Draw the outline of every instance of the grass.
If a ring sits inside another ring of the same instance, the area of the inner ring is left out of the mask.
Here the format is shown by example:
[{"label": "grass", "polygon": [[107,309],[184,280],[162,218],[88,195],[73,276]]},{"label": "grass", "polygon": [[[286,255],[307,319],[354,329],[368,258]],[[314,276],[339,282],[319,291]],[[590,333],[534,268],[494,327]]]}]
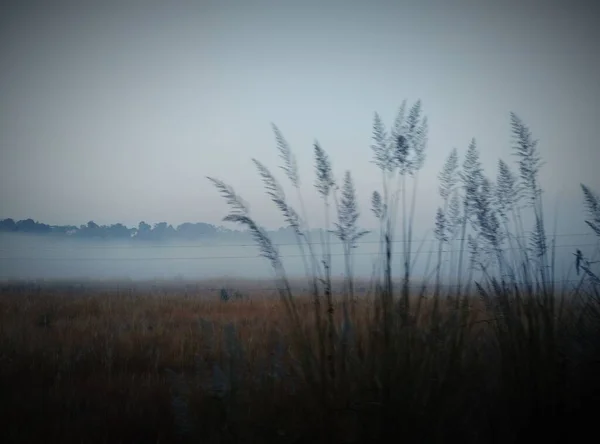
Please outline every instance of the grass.
[{"label": "grass", "polygon": [[[384,440],[378,382],[372,378],[382,351],[370,319],[373,304],[368,298],[357,302],[362,318],[356,319],[349,373],[338,385],[326,405],[302,375],[297,360],[302,350],[295,348],[283,306],[272,298],[220,301],[217,290],[182,293],[178,290],[156,294],[134,288],[127,290],[86,289],[70,295],[66,289],[4,288],[0,296],[0,386],[4,442],[172,442],[183,441],[224,442],[369,442]],[[540,351],[539,356],[527,356],[531,349],[507,351],[496,346],[497,336],[493,325],[486,321],[494,317],[478,297],[469,298],[468,312],[471,325],[457,323],[450,305],[442,308],[440,331],[431,331],[432,293],[424,301],[412,335],[404,339],[405,352],[394,358],[410,357],[411,362],[397,362],[392,401],[398,410],[394,432],[411,440],[448,441],[454,438],[476,442],[505,441],[512,433],[523,433],[520,417],[526,418],[536,436],[556,437],[557,427],[570,425],[569,413],[575,414],[583,397],[596,384],[590,372],[587,383],[577,374],[562,374],[564,361],[550,350]],[[315,331],[311,295],[299,296],[297,306],[304,331]],[[530,378],[501,365],[513,363],[523,366],[540,363]],[[228,388],[220,398],[216,392],[220,372]],[[461,330],[460,349],[456,349],[457,334],[448,334],[450,329]],[[336,310],[336,324],[344,320],[340,310]],[[537,380],[536,387],[523,386]],[[313,334],[313,348],[319,339]],[[338,298],[336,308],[344,302]]]},{"label": "grass", "polygon": [[[594,431],[594,424],[584,419],[597,410],[600,381],[597,377],[600,358],[600,281],[594,259],[575,253],[580,282],[572,288],[558,289],[552,236],[547,235],[539,173],[542,164],[536,141],[522,119],[511,113],[513,143],[519,174],[513,174],[508,164],[500,161],[495,183],[484,175],[475,139],[470,143],[461,167],[457,150],[451,153],[439,177],[442,204],[436,213],[437,263],[428,273],[436,282],[414,282],[412,239],[419,174],[425,160],[428,124],[420,100],[408,108],[404,102],[389,133],[376,113],[373,128],[374,163],[380,170],[383,185],[372,193],[372,211],[379,221],[381,261],[375,265],[372,282],[359,285],[354,278],[353,249],[363,234],[352,174],[344,172],[341,188],[336,185],[331,161],[317,141],[314,145],[316,182],[327,226],[320,239],[325,248],[321,257],[313,251],[295,156],[280,130],[273,125],[282,165],[301,211],[297,212],[278,179],[263,163],[253,159],[268,196],[295,233],[307,279],[290,281],[276,246],[254,218],[244,200],[222,180],[209,178],[232,210],[224,220],[246,226],[275,272],[275,291],[267,295],[257,282],[233,282],[227,289],[159,285],[111,290],[110,286],[74,290],[67,286],[3,286],[0,298],[0,341],[1,383],[5,441],[116,442],[201,442],[361,443],[398,441],[443,443],[566,442]],[[344,279],[337,283],[331,276],[330,236],[335,236],[344,244]],[[582,185],[589,226],[600,237],[600,197]],[[391,261],[397,231],[403,242],[400,267]],[[448,247],[459,243],[461,253],[446,260]]]}]

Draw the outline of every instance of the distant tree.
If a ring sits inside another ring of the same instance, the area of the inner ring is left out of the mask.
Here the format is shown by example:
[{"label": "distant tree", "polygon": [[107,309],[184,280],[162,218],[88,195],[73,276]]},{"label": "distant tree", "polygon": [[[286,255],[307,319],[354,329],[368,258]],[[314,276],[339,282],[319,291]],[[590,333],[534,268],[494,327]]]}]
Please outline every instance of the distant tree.
[{"label": "distant tree", "polygon": [[34,233],[49,233],[51,230],[50,226],[46,224],[36,222],[30,218],[25,220],[21,220],[16,223],[17,231],[21,232]]},{"label": "distant tree", "polygon": [[150,238],[154,240],[165,240],[173,237],[176,233],[174,228],[170,224],[169,226],[166,222],[156,223],[150,234]]},{"label": "distant tree", "polygon": [[153,231],[162,232],[164,232],[165,231],[167,227],[167,223],[165,222],[159,222],[161,223],[156,223],[154,226]]},{"label": "distant tree", "polygon": [[106,231],[105,227],[101,227],[93,221],[89,221],[86,225],[82,225],[77,233],[77,237],[92,238],[102,238],[106,237]]},{"label": "distant tree", "polygon": [[107,237],[120,239],[123,238],[130,238],[133,230],[120,223],[111,225],[107,229]]},{"label": "distant tree", "polygon": [[27,219],[25,220],[21,220],[16,223],[17,225],[17,231],[24,232],[31,232],[35,231],[35,222],[31,219]]},{"label": "distant tree", "polygon": [[3,232],[13,232],[17,230],[17,225],[13,219],[9,218],[8,219],[0,220],[0,231]]},{"label": "distant tree", "polygon": [[177,233],[174,227],[170,224],[169,224],[165,230],[165,233],[167,238],[171,238],[175,237]]},{"label": "distant tree", "polygon": [[189,239],[226,237],[230,239],[237,239],[241,241],[248,237],[248,232],[234,230],[206,223],[184,223],[175,228],[166,222],[157,223],[153,227],[144,221],[140,221],[137,228],[129,228],[121,223],[106,225],[99,225],[93,221],[78,227],[73,225],[57,225],[51,226],[47,224],[37,222],[30,218],[16,222],[10,218],[0,220],[0,232],[17,232],[62,235],[86,238],[119,239],[131,238],[134,234],[137,238],[149,240],[158,240],[178,238]]},{"label": "distant tree", "polygon": [[141,221],[138,226],[138,232],[146,233],[151,231],[151,226],[145,222],[143,221]]},{"label": "distant tree", "polygon": [[141,221],[138,225],[138,227],[136,231],[136,238],[141,239],[147,239],[151,236],[150,235],[152,229],[150,225],[143,221]]},{"label": "distant tree", "polygon": [[194,239],[202,237],[213,237],[217,235],[217,229],[213,225],[205,223],[191,223],[187,222],[182,224],[177,227],[177,236],[187,239]]}]

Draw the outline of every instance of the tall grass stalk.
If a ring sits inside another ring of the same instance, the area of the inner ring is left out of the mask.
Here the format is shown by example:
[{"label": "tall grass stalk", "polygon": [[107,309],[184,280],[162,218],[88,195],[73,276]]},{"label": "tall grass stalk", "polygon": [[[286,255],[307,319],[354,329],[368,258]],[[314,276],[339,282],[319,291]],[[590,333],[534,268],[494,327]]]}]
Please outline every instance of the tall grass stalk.
[{"label": "tall grass stalk", "polygon": [[[500,159],[494,183],[484,173],[476,140],[472,138],[460,167],[457,150],[452,150],[439,176],[441,204],[436,213],[434,234],[438,245],[432,304],[428,303],[428,278],[424,279],[414,307],[410,287],[415,262],[412,248],[419,173],[425,161],[428,125],[419,100],[409,108],[403,101],[389,133],[377,112],[373,119],[372,144],[373,162],[381,172],[381,189],[371,193],[371,208],[379,226],[379,261],[374,264],[373,298],[359,311],[354,287],[353,250],[367,231],[360,229],[356,190],[350,172],[345,172],[341,187],[336,186],[329,158],[318,142],[314,142],[316,189],[323,202],[325,229],[320,231],[321,258],[314,252],[294,156],[280,131],[273,125],[284,171],[296,190],[303,215],[299,217],[272,173],[261,162],[254,160],[267,192],[295,234],[311,286],[315,321],[313,333],[302,322],[277,248],[249,215],[249,209],[231,188],[216,179],[211,179],[233,210],[226,220],[246,225],[276,273],[280,297],[294,332],[294,348],[300,351],[298,374],[305,378],[329,418],[334,416],[336,402],[375,410],[381,434],[403,433],[407,439],[443,439],[424,418],[450,429],[460,429],[459,418],[447,409],[454,403],[463,402],[464,413],[496,424],[502,420],[508,425],[506,431],[489,428],[487,439],[496,433],[504,440],[517,439],[513,433],[540,426],[543,420],[560,417],[568,404],[567,361],[572,339],[568,325],[589,325],[565,309],[566,294],[556,295],[555,284],[556,243],[547,237],[539,173],[542,163],[537,144],[525,123],[512,112],[510,118],[519,175],[513,174],[508,164]],[[341,324],[337,324],[332,283],[330,233],[342,242],[344,263]],[[586,204],[592,217],[588,224],[600,236],[600,200],[589,188],[582,186]],[[401,228],[401,291],[397,294],[394,283],[393,247],[398,221]],[[492,406],[480,404],[467,393],[477,384],[483,385],[487,397],[491,392],[499,401]],[[589,260],[578,254],[577,269],[583,270],[593,286],[599,282]],[[452,251],[448,268],[444,269],[445,247],[458,241],[458,261]],[[494,371],[477,382],[472,370],[490,366]],[[529,237],[524,228],[527,215],[534,221]],[[442,292],[442,276],[449,276],[450,290]],[[490,339],[480,339],[481,329],[494,334]],[[331,204],[337,217],[330,228]],[[586,310],[593,313],[597,305],[588,305]],[[399,417],[406,430],[397,429]],[[433,252],[427,259],[427,275]],[[529,425],[523,418],[534,415]]]}]

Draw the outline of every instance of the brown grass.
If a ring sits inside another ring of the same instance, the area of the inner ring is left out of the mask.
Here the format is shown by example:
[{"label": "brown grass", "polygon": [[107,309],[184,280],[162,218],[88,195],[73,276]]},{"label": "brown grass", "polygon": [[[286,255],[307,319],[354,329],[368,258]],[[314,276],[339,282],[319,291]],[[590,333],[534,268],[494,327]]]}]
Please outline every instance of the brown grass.
[{"label": "brown grass", "polygon": [[[370,357],[379,353],[369,340],[375,327],[369,321],[373,304],[365,297],[358,304],[355,323],[357,370],[324,411],[322,401],[294,369],[299,353],[289,338],[291,334],[282,305],[270,296],[262,297],[247,287],[248,300],[219,301],[217,289],[175,290],[97,289],[91,288],[78,290],[5,287],[0,295],[0,385],[2,416],[7,425],[1,429],[2,442],[183,442],[180,413],[187,414],[194,428],[189,437],[209,442],[357,442],[378,434],[376,402],[369,402],[373,381],[363,380],[369,373]],[[489,347],[482,338],[491,334],[488,322],[477,322],[469,331],[460,360],[470,362],[472,374],[439,373],[441,378],[453,377],[460,396],[472,392],[470,384],[483,384],[488,376],[481,373],[486,357],[479,359]],[[234,364],[239,381],[235,393],[235,402],[225,401],[211,395],[207,385],[215,362],[226,372],[230,361],[225,343],[225,326],[233,324],[244,356]],[[416,376],[427,371],[428,353],[418,331],[427,331],[429,301],[425,300],[410,347],[414,347],[413,359],[421,359],[422,369],[404,376],[415,383],[408,388],[423,396],[432,389]],[[310,297],[298,297],[298,307],[305,330],[311,333],[314,320]],[[474,298],[470,308],[472,322],[489,319],[482,305]],[[269,369],[277,353],[281,354],[282,373],[279,378],[268,377]],[[167,369],[186,376],[186,387],[180,388]],[[175,407],[174,400],[181,395],[187,400],[187,408]],[[452,312],[446,308],[444,317]],[[308,340],[316,341],[314,333]]]}]

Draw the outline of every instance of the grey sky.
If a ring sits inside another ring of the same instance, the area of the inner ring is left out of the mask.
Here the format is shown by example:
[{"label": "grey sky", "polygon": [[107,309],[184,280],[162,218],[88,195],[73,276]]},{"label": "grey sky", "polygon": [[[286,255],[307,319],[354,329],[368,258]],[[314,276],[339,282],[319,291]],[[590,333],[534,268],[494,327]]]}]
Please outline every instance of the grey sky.
[{"label": "grey sky", "polygon": [[477,139],[486,168],[493,174],[499,156],[511,161],[509,111],[515,111],[527,122],[538,139],[546,165],[542,176],[550,207],[559,203],[562,231],[581,232],[583,216],[579,181],[600,190],[599,162],[600,28],[595,24],[600,9],[590,1],[344,1],[235,1],[162,2],[108,2],[5,2],[0,18],[0,218],[33,218],[50,224],[115,223],[204,221],[218,224],[228,209],[204,176],[213,175],[233,185],[251,205],[252,211],[268,228],[280,225],[282,221],[265,197],[250,158],[257,157],[275,170],[278,158],[269,122],[277,123],[295,151],[306,190],[306,202],[313,215],[318,201],[310,185],[314,182],[312,144],[316,137],[331,157],[337,178],[348,168],[354,173],[366,227],[375,225],[368,208],[369,194],[379,186],[379,175],[371,161],[371,124],[375,110],[390,124],[401,101],[421,98],[430,124],[428,156],[420,185],[419,216],[422,226],[432,226],[437,197],[437,174],[452,146],[463,154],[472,136]]}]

